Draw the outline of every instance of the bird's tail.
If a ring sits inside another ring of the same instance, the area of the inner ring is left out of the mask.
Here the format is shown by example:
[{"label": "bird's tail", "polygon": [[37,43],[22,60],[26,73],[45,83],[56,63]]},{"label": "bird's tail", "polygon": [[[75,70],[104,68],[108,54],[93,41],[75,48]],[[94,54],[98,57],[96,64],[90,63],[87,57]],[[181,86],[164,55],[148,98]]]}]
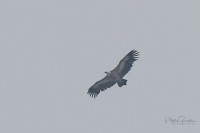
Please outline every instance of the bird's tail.
[{"label": "bird's tail", "polygon": [[119,82],[117,82],[118,86],[121,87],[124,85],[126,85],[127,81],[126,79],[123,79]]}]

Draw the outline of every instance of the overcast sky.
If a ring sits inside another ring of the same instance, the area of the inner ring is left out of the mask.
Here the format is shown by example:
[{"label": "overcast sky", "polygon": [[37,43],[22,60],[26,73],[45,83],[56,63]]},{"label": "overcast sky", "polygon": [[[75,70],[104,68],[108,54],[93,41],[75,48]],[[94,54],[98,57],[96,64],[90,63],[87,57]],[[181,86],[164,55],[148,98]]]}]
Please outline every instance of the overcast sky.
[{"label": "overcast sky", "polygon": [[[148,133],[199,133],[200,129],[200,109],[199,102],[200,86],[199,82],[200,76],[200,63],[199,59],[200,55],[200,0],[34,0],[30,1],[18,0],[0,0],[0,132],[3,133]],[[140,51],[140,59],[134,63],[133,69],[124,78],[128,80],[127,85],[120,88],[116,85],[100,94],[95,100],[87,95],[88,88],[105,76],[104,71],[112,70],[127,53],[133,49]],[[179,116],[185,116],[185,118],[195,120],[196,124],[176,125],[169,122],[165,123],[165,117],[177,118]]]}]

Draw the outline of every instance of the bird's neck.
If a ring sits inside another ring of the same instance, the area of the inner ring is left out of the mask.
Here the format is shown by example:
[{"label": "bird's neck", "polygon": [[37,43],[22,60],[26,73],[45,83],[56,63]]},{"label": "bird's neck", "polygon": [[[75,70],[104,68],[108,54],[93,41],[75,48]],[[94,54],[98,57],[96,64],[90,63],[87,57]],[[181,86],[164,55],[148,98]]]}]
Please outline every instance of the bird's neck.
[{"label": "bird's neck", "polygon": [[106,73],[108,76],[111,72],[110,71]]}]

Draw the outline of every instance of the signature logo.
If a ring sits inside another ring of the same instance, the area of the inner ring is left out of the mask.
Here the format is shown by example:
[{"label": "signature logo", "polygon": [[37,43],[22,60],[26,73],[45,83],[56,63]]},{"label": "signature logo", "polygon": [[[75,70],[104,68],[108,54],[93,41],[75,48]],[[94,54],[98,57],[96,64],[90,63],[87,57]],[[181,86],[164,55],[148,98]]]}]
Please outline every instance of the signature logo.
[{"label": "signature logo", "polygon": [[166,117],[165,115],[165,124],[169,124],[180,125],[192,125],[196,123],[196,121],[190,118],[186,118],[185,116],[179,116],[175,118],[170,117]]}]

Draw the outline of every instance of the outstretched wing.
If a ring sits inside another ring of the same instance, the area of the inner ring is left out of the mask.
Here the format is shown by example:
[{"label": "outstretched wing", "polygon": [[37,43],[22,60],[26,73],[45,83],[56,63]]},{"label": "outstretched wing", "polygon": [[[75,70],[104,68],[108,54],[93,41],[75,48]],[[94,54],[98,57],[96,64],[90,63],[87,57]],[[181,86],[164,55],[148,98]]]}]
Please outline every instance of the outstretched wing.
[{"label": "outstretched wing", "polygon": [[117,82],[115,81],[111,78],[109,77],[111,76],[107,76],[102,79],[98,81],[92,86],[89,88],[88,93],[89,95],[95,98],[100,92],[101,91],[107,90],[106,89],[111,87],[112,86]]},{"label": "outstretched wing", "polygon": [[139,52],[135,51],[137,50],[133,50],[131,51],[121,60],[116,68],[111,71],[114,72],[115,72],[121,76],[119,77],[124,77],[130,70],[132,66],[133,62],[137,60],[139,55]]}]

